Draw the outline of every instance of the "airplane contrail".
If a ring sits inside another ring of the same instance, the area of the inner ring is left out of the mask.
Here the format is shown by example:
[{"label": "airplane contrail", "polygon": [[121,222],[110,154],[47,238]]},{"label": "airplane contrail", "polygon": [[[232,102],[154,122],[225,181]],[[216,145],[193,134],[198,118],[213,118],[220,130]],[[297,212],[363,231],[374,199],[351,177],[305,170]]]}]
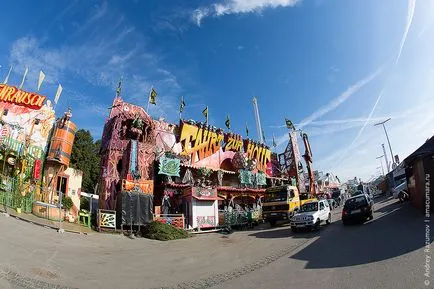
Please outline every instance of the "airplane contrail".
[{"label": "airplane contrail", "polygon": [[[400,46],[399,52],[395,62],[395,68],[399,61],[402,51],[406,41],[409,30],[411,25],[415,10],[416,0],[408,0],[408,6],[407,19],[404,33],[401,41]],[[356,136],[353,140],[351,144],[347,147],[343,153],[340,158],[340,162],[359,139],[368,123],[370,122],[377,106],[383,95],[385,91],[385,85],[379,94],[372,108],[368,117]],[[390,73],[386,81],[387,83],[390,77]]]},{"label": "airplane contrail", "polygon": [[399,61],[400,57],[407,38],[409,30],[411,26],[416,4],[416,0],[409,0],[408,3],[408,8],[406,25],[405,30],[403,36],[401,40],[400,47],[398,55],[396,59],[395,66]]},{"label": "airplane contrail", "polygon": [[376,71],[365,78],[358,81],[358,82],[351,86],[337,97],[329,102],[328,104],[320,108],[309,116],[302,120],[299,125],[298,125],[300,129],[307,125],[311,123],[315,120],[334,110],[343,103],[350,97],[357,92],[367,84],[371,82],[374,79],[383,71],[384,65]]}]

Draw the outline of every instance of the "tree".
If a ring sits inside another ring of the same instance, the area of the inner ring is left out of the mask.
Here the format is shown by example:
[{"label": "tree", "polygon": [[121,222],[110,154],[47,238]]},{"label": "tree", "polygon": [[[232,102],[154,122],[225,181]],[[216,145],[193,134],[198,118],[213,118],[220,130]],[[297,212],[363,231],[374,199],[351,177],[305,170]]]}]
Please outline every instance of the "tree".
[{"label": "tree", "polygon": [[99,178],[100,158],[99,153],[99,149],[101,144],[100,140],[94,142],[93,138],[91,134],[88,130],[81,129],[76,132],[74,144],[72,150],[71,161],[70,166],[75,169],[81,170],[83,173],[82,190],[89,193],[93,193],[95,185],[98,183]]}]

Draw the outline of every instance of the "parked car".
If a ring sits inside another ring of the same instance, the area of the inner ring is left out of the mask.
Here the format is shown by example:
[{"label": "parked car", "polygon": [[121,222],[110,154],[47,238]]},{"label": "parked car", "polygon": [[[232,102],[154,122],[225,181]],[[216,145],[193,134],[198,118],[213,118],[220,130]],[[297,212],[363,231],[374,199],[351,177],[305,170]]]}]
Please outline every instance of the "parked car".
[{"label": "parked car", "polygon": [[295,232],[299,229],[303,228],[319,230],[320,224],[324,222],[327,224],[331,224],[331,212],[329,204],[327,200],[320,200],[318,201],[311,201],[306,203],[302,205],[298,211],[291,219],[290,225],[293,232]]},{"label": "parked car", "polygon": [[398,199],[401,192],[407,192],[407,183],[405,180],[404,182],[397,186],[392,190],[393,194],[393,197],[396,199]]},{"label": "parked car", "polygon": [[372,220],[373,218],[374,203],[370,196],[366,194],[361,194],[363,195],[358,195],[350,198],[345,202],[344,207],[342,213],[342,221],[344,225],[347,225],[351,220],[366,221],[367,219]]}]

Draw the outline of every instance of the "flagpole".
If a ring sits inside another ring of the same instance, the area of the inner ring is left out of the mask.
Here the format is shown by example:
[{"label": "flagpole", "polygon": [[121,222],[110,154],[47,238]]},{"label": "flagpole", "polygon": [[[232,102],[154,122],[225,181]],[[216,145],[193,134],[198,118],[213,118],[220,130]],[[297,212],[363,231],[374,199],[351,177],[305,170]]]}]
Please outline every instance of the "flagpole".
[{"label": "flagpole", "polygon": [[61,92],[62,94],[63,89],[60,83],[58,83],[58,87],[56,93],[54,101],[54,106],[53,108],[54,112],[57,106],[58,101],[60,97]]},{"label": "flagpole", "polygon": [[151,96],[153,90],[153,86],[151,86],[151,89],[149,93],[148,102],[146,111],[148,114],[149,107]]},{"label": "flagpole", "polygon": [[22,80],[21,85],[20,83],[19,89],[22,89],[23,86],[28,72],[28,67],[26,67]]},{"label": "flagpole", "polygon": [[7,75],[3,82],[3,84],[7,84],[8,81],[12,70],[13,69],[13,65],[11,65]]},{"label": "flagpole", "polygon": [[181,100],[179,114],[179,118],[181,122],[182,119],[182,111],[183,107],[182,109],[183,101],[183,96],[181,96]]},{"label": "flagpole", "polygon": [[209,121],[208,123],[209,117],[209,109],[207,105],[207,111],[206,124],[208,127]]}]

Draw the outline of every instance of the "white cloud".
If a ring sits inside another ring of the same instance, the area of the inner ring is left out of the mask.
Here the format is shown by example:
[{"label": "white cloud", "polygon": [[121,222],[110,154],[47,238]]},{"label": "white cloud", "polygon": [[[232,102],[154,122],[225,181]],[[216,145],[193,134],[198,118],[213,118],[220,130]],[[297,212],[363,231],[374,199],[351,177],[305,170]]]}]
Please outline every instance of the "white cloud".
[{"label": "white cloud", "polygon": [[237,51],[238,49],[239,51],[244,49],[244,46],[241,46],[241,45],[237,47]]},{"label": "white cloud", "polygon": [[200,27],[201,23],[203,18],[208,16],[210,12],[211,11],[207,8],[199,8],[195,10],[192,15],[192,18],[196,25]]},{"label": "white cloud", "polygon": [[251,13],[258,13],[262,11],[267,8],[290,7],[294,6],[302,0],[227,0],[220,3],[215,3],[209,6],[199,8],[194,11],[192,15],[193,20],[197,26],[200,26],[203,19],[208,16],[217,17],[230,14]]},{"label": "white cloud", "polygon": [[[64,86],[64,93],[60,101],[60,105],[75,98],[81,99],[74,102],[76,106],[85,107],[99,115],[107,113],[107,108],[110,103],[120,77],[123,76],[123,82],[122,97],[127,101],[136,101],[138,105],[146,106],[148,89],[153,85],[159,91],[158,106],[151,106],[150,113],[158,116],[167,114],[166,112],[173,110],[173,103],[180,94],[181,87],[176,76],[168,69],[161,69],[162,63],[162,57],[147,48],[146,39],[135,27],[128,24],[126,18],[114,11],[110,10],[108,5],[104,2],[101,6],[97,7],[84,22],[85,30],[77,33],[72,37],[65,36],[68,41],[63,41],[61,45],[53,45],[42,39],[30,36],[20,38],[12,43],[9,58],[14,67],[14,79],[21,78],[24,67],[29,66],[28,80],[24,86],[35,88],[39,69],[43,69],[46,75],[45,83],[54,86],[59,82]],[[107,89],[113,92],[111,96],[94,95],[90,98],[82,87],[94,87],[93,91],[97,91],[94,86],[102,88],[100,94],[106,94]],[[43,85],[43,90],[47,91],[48,85]],[[114,15],[117,20],[113,23]]]},{"label": "white cloud", "polygon": [[297,128],[301,128],[300,129],[317,119],[334,110],[338,107],[354,94],[358,92],[362,88],[369,83],[379,75],[383,71],[383,66],[376,71],[365,78],[359,81],[348,88],[340,95],[331,101],[326,105],[322,107],[301,121]]}]

